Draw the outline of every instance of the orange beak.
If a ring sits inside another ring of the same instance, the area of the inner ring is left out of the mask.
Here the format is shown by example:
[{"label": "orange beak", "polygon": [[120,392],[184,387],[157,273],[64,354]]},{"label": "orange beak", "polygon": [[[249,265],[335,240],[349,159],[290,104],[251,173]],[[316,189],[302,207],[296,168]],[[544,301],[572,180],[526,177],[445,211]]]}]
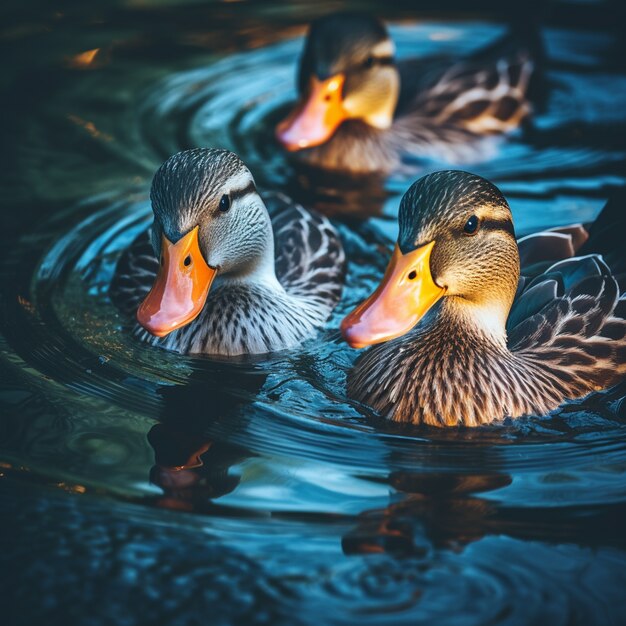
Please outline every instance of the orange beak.
[{"label": "orange beak", "polygon": [[209,266],[204,259],[199,247],[197,226],[174,245],[164,235],[162,238],[161,267],[151,290],[139,307],[137,313],[137,320],[144,328],[157,337],[162,337],[194,320],[204,306],[210,287],[218,270]]},{"label": "orange beak", "polygon": [[295,151],[319,145],[327,141],[333,134],[337,128],[348,116],[343,107],[342,90],[345,78],[342,74],[338,74],[323,81],[319,81],[315,76],[311,78],[309,94],[306,100],[300,103],[285,120],[278,124],[276,131],[277,139],[290,151]]},{"label": "orange beak", "polygon": [[341,326],[342,335],[351,347],[360,348],[385,341],[403,335],[414,327],[426,313],[445,294],[445,289],[435,284],[430,269],[430,255],[436,242],[432,242],[404,255],[396,244],[393,255],[382,281],[374,293],[343,320]]}]

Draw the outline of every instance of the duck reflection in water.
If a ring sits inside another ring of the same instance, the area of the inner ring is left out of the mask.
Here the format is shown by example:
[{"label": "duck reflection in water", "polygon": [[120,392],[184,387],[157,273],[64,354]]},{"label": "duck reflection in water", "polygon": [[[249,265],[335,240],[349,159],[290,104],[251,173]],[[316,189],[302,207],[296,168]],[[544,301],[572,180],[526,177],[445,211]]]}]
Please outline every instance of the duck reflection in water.
[{"label": "duck reflection in water", "polygon": [[[155,462],[150,471],[150,481],[162,489],[164,493],[153,501],[156,506],[172,509],[213,514],[232,512],[230,507],[217,506],[212,501],[235,490],[241,479],[231,472],[231,468],[250,456],[250,452],[242,447],[222,441],[223,436],[228,437],[245,427],[245,410],[265,381],[268,374],[256,370],[227,365],[215,367],[208,365],[209,373],[196,372],[188,385],[162,388],[163,406],[161,421],[153,426],[146,437],[154,450]],[[217,437],[210,432],[216,425],[229,431]],[[238,510],[238,515],[246,513]],[[233,381],[237,382],[235,390]]]},{"label": "duck reflection in water", "polygon": [[[372,481],[388,484],[393,490],[390,503],[384,508],[363,511],[358,517],[356,525],[342,538],[342,548],[345,555],[385,553],[390,555],[423,557],[433,550],[447,550],[462,551],[470,544],[489,536],[506,536],[517,539],[550,543],[572,543],[584,546],[609,545],[626,549],[626,536],[623,531],[623,520],[626,513],[626,505],[622,502],[601,505],[569,502],[559,506],[548,496],[545,505],[513,504],[504,491],[514,482],[515,471],[508,472],[509,462],[502,455],[503,444],[511,445],[510,433],[486,430],[468,442],[467,435],[450,433],[439,445],[432,441],[426,445],[417,442],[412,455],[400,444],[392,444],[388,457],[390,470],[386,478],[370,477]],[[607,393],[603,412],[609,405],[613,419],[623,420],[626,415],[626,382]],[[597,398],[592,396],[575,409],[579,412],[598,410]],[[555,418],[551,426],[559,439],[558,430],[568,430],[566,421]],[[448,449],[453,442],[458,450],[442,462],[442,446]],[[467,446],[463,452],[457,448],[465,442]],[[539,486],[546,476],[537,478]]]},{"label": "duck reflection in water", "polygon": [[[433,550],[463,551],[467,545],[489,536],[502,535],[524,540],[548,542],[569,542],[587,546],[599,544],[626,548],[626,539],[620,525],[626,513],[624,503],[604,505],[530,506],[512,504],[506,496],[498,497],[497,492],[512,485],[514,472],[509,473],[507,460],[502,455],[503,444],[511,445],[510,433],[501,428],[473,433],[469,440],[465,431],[440,431],[420,428],[420,438],[410,452],[402,442],[387,443],[387,476],[362,476],[370,481],[389,485],[393,493],[387,507],[366,510],[358,515],[354,524],[340,539],[344,555],[386,554],[399,557],[425,557]],[[150,481],[164,491],[152,501],[158,507],[210,515],[255,515],[249,510],[218,504],[215,500],[233,492],[241,483],[235,467],[251,456],[250,450],[226,442],[247,427],[246,411],[266,379],[266,373],[247,369],[234,373],[232,367],[223,367],[208,375],[197,373],[190,385],[162,389],[163,407],[161,422],[152,427],[147,437],[155,455],[155,462],[150,472]],[[625,383],[610,391],[602,400],[616,420],[624,420],[626,387]],[[549,425],[556,438],[568,437],[566,416],[554,419]],[[571,410],[595,412],[599,410],[597,397],[592,396]],[[442,457],[442,450],[465,445],[466,450]],[[228,385],[237,379],[241,388],[238,392]],[[430,435],[432,439],[427,446],[422,440]]]},{"label": "duck reflection in water", "polygon": [[492,491],[511,484],[512,478],[504,473],[466,475],[456,474],[394,471],[385,480],[395,491],[394,502],[385,508],[367,511],[360,514],[357,526],[342,538],[342,547],[345,554],[389,553],[400,555],[424,555],[433,547],[458,549],[490,533],[486,527],[487,521],[496,509],[489,500],[475,497],[476,493]]},{"label": "duck reflection in water", "polygon": [[148,440],[155,453],[155,464],[150,471],[150,482],[160,487],[164,493],[155,502],[158,506],[178,510],[212,512],[211,500],[232,492],[239,483],[239,477],[229,474],[229,468],[246,455],[224,444],[217,444],[205,435],[201,433],[186,432],[171,424],[155,424],[148,434]]}]

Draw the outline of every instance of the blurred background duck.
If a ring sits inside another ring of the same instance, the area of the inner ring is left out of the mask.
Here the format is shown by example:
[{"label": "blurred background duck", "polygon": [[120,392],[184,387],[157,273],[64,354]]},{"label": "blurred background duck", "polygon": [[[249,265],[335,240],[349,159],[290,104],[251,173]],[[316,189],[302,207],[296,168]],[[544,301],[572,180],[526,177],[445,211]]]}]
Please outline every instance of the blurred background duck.
[{"label": "blurred background duck", "polygon": [[[580,225],[528,237],[516,242],[510,208],[500,191],[485,179],[460,171],[443,171],[426,176],[412,185],[402,199],[399,211],[399,237],[385,276],[374,294],[344,319],[341,330],[349,345],[358,348],[379,343],[358,360],[348,382],[348,393],[391,420],[438,426],[476,426],[509,417],[546,414],[563,402],[615,384],[626,375],[626,259],[620,239],[625,231],[624,196],[611,200],[589,231]],[[520,280],[520,256],[524,275]]]},{"label": "blurred background duck", "polygon": [[485,145],[479,140],[485,136],[506,133],[518,127],[531,110],[531,97],[536,90],[537,74],[535,66],[541,47],[536,29],[528,27],[528,17],[516,21],[517,26],[501,40],[465,58],[395,61],[395,45],[382,22],[369,15],[357,13],[340,13],[321,18],[312,23],[305,44],[298,71],[299,102],[288,116],[276,127],[276,136],[286,149],[298,153],[298,158],[311,166],[327,169],[357,172],[390,171],[400,167],[403,154],[457,163],[480,157]]},{"label": "blurred background duck", "polygon": [[171,156],[155,174],[150,193],[154,217],[152,229],[138,238],[120,259],[110,291],[111,298],[124,312],[135,315],[140,325],[136,331],[141,338],[153,344],[178,352],[223,355],[255,354],[291,348],[299,344],[325,322],[341,295],[344,271],[344,252],[336,231],[326,218],[309,212],[280,194],[269,195],[265,204],[258,193],[251,172],[234,153],[216,149],[193,149]]}]

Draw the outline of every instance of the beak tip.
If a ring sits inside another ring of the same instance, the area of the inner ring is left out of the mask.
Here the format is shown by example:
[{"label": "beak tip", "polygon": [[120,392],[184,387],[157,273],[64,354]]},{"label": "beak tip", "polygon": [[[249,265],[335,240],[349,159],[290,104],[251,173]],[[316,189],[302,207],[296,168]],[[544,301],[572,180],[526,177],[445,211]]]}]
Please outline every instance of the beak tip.
[{"label": "beak tip", "polygon": [[349,316],[342,321],[340,329],[342,337],[351,348],[356,349],[361,349],[367,346],[368,344],[364,342],[357,337],[357,333],[355,329],[355,325],[350,321],[349,322]]},{"label": "beak tip", "polygon": [[346,341],[350,348],[358,350],[362,349],[368,346],[368,344],[364,342],[356,340],[357,339],[347,339],[346,337]]},{"label": "beak tip", "polygon": [[158,338],[163,338],[170,334],[171,331],[158,328],[150,327],[147,325],[142,324],[142,327],[148,332],[152,335]]},{"label": "beak tip", "polygon": [[161,326],[154,323],[154,320],[150,317],[146,317],[142,311],[140,306],[137,312],[136,317],[137,322],[148,332],[154,336],[160,338],[167,336],[171,331],[170,329],[165,329]]},{"label": "beak tip", "polygon": [[294,152],[308,147],[308,142],[304,139],[296,139],[291,137],[290,128],[282,123],[276,127],[275,136],[279,143],[289,152]]},{"label": "beak tip", "polygon": [[356,340],[355,338],[349,338],[345,336],[344,337],[344,338],[346,342],[350,347],[350,348],[355,349],[357,350],[362,349],[368,346],[368,344],[364,342]]}]

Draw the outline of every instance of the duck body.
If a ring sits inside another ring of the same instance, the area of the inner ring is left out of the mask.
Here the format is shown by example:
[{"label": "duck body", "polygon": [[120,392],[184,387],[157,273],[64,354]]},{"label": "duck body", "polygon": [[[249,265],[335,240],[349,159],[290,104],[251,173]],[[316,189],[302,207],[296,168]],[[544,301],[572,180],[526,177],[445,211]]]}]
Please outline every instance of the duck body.
[{"label": "duck body", "polygon": [[[415,183],[403,201],[400,216],[399,257],[412,255],[415,241],[434,240],[427,270],[439,297],[405,334],[398,328],[373,329],[372,312],[388,294],[380,289],[343,322],[344,337],[354,346],[380,341],[358,360],[348,380],[348,393],[391,420],[438,426],[477,426],[510,417],[547,414],[568,399],[581,397],[619,382],[626,374],[626,297],[618,281],[624,276],[613,273],[601,255],[587,253],[596,242],[593,227],[590,234],[581,225],[525,237],[516,245],[504,200],[487,181],[462,172],[440,172]],[[479,231],[472,235],[450,233],[448,219],[461,218],[460,224],[475,214],[479,217]],[[426,217],[416,218],[418,204]],[[516,270],[522,260],[522,277]],[[482,228],[482,242],[476,239]],[[396,335],[385,342],[384,335]]]},{"label": "duck body", "polygon": [[506,133],[518,127],[531,111],[531,99],[536,95],[538,79],[536,65],[540,47],[535,30],[519,27],[497,42],[467,57],[456,59],[412,59],[395,62],[395,46],[382,23],[371,16],[345,13],[322,18],[311,25],[299,69],[300,101],[292,113],[277,128],[277,138],[301,162],[317,168],[351,171],[355,173],[384,172],[401,169],[407,159],[432,159],[460,163],[483,158],[491,152],[493,142],[484,138]]},{"label": "duck body", "polygon": [[[192,170],[214,167],[234,167],[246,169],[223,177],[215,186],[219,188],[218,198],[233,178],[241,180],[235,185],[249,189],[238,202],[232,202],[233,220],[225,228],[206,237],[206,249],[222,247],[224,262],[209,265],[218,268],[205,299],[192,319],[164,334],[150,326],[152,317],[142,315],[142,308],[157,288],[160,269],[156,230],[166,222],[155,209],[155,224],[150,231],[140,235],[120,259],[110,292],[113,301],[127,314],[137,314],[140,323],[134,331],[139,338],[153,345],[179,352],[229,356],[266,353],[296,347],[323,325],[341,296],[345,262],[343,249],[336,231],[326,218],[308,211],[280,194],[268,194],[263,203],[255,188],[250,187],[251,175],[234,154],[224,151],[192,150],[175,155],[167,168],[155,177],[156,183],[176,196],[167,211],[182,213],[191,206],[193,218],[178,233],[179,238],[199,223],[201,229],[204,222],[214,220],[213,230],[222,227],[220,211],[211,210],[209,217],[203,217],[200,208],[210,202],[211,193],[183,194],[184,185],[193,181]],[[165,204],[153,182],[152,203]],[[241,261],[226,267],[228,257],[241,257]],[[201,177],[197,185],[210,187]],[[257,257],[249,266],[247,257]],[[211,253],[202,252],[207,261]]]}]

